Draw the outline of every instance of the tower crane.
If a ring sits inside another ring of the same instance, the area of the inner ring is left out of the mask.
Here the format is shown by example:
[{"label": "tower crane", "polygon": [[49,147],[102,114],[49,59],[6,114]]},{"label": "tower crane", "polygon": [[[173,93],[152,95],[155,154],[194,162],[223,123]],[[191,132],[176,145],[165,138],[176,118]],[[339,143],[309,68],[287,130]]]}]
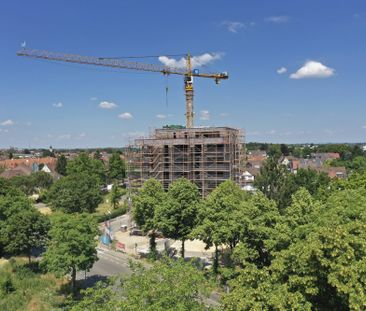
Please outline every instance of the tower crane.
[{"label": "tower crane", "polygon": [[150,64],[139,62],[133,62],[118,58],[109,58],[71,54],[41,50],[29,49],[24,47],[16,53],[21,56],[54,61],[59,61],[82,64],[100,66],[151,72],[158,72],[164,75],[180,75],[184,77],[184,84],[186,103],[186,128],[192,128],[194,116],[193,107],[193,97],[194,93],[193,84],[193,77],[210,78],[214,80],[218,85],[223,80],[228,78],[228,73],[226,72],[217,73],[201,72],[197,69],[192,68],[192,58],[189,54],[185,55],[186,68],[171,67],[158,64]]}]

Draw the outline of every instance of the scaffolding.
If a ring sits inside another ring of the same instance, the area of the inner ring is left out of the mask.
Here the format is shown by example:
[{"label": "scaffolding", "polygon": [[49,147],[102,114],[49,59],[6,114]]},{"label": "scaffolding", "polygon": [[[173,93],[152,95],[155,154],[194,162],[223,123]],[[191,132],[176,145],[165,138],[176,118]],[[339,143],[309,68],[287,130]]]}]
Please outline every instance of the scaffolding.
[{"label": "scaffolding", "polygon": [[174,129],[168,128],[156,129],[149,138],[135,139],[135,151],[129,161],[132,167],[131,171],[135,185],[140,185],[146,180],[150,178],[154,178],[160,181],[165,189],[169,188],[170,183],[180,178],[187,178],[196,184],[201,192],[202,196],[206,196],[222,182],[228,179],[230,179],[239,184],[242,172],[242,161],[243,135],[241,130],[228,127],[207,127],[203,128],[190,128]]}]

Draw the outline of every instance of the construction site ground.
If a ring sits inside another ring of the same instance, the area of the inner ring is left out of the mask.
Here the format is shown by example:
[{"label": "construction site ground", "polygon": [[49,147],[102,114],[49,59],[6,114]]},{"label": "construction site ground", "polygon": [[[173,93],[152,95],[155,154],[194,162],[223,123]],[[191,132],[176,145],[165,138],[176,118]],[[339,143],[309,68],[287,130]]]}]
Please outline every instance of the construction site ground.
[{"label": "construction site ground", "polygon": [[[139,256],[146,254],[148,254],[149,248],[149,237],[147,236],[130,235],[130,231],[128,230],[124,232],[120,230],[121,226],[127,226],[129,223],[129,215],[123,215],[110,221],[110,225],[115,242],[123,244],[125,252],[132,255]],[[206,262],[211,262],[214,252],[214,248],[205,249],[205,244],[199,240],[187,240],[185,243],[185,258],[199,257]],[[164,238],[157,238],[156,240],[158,252],[163,252],[169,248],[171,249],[175,249],[178,256],[180,255],[181,247],[181,241]]]}]

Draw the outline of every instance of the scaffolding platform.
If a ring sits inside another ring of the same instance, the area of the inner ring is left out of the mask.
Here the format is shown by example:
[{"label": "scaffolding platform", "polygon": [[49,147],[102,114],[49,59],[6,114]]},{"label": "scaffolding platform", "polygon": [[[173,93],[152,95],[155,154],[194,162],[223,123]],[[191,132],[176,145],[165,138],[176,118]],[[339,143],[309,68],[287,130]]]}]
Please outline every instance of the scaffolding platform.
[{"label": "scaffolding platform", "polygon": [[170,183],[177,179],[184,177],[195,183],[204,197],[224,181],[230,179],[239,184],[242,171],[242,151],[244,140],[244,136],[241,130],[228,127],[204,127],[200,128],[187,128],[171,129],[169,128],[157,129],[147,138],[141,138],[135,140],[134,148],[135,152],[131,155],[130,162],[133,169],[130,171],[135,175],[130,178],[139,184],[150,178],[154,178],[160,181],[165,189],[169,188]]}]

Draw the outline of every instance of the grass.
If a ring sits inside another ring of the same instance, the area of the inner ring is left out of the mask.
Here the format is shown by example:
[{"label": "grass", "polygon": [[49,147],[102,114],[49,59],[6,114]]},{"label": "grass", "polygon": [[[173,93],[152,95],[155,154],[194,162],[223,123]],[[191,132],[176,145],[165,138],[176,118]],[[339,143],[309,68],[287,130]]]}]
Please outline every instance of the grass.
[{"label": "grass", "polygon": [[108,213],[108,211],[112,211],[113,209],[109,201],[109,196],[107,195],[106,194],[103,198],[103,202],[99,204],[99,205],[96,209],[95,214],[98,215],[103,215]]},{"label": "grass", "polygon": [[42,214],[47,215],[53,214],[52,213],[52,212],[51,208],[47,207],[44,207],[37,210]]},{"label": "grass", "polygon": [[6,310],[10,311],[25,310],[39,311],[44,310],[55,310],[61,307],[65,301],[67,293],[63,289],[68,281],[65,279],[56,278],[53,274],[41,274],[38,268],[37,263],[33,263],[31,267],[21,259],[11,260],[0,267],[0,310]]}]

